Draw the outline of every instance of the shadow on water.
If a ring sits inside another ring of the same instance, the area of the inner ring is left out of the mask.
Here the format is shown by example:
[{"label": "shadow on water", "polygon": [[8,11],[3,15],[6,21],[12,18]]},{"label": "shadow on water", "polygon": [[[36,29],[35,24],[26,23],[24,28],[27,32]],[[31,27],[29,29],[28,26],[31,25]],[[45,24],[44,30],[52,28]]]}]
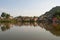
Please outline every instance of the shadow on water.
[{"label": "shadow on water", "polygon": [[60,24],[55,23],[43,22],[20,22],[16,23],[12,24],[14,23],[0,23],[0,26],[2,31],[6,31],[13,27],[14,26],[12,25],[21,27],[24,26],[31,26],[35,27],[39,26],[39,27],[43,28],[51,33],[56,36],[60,36]]}]

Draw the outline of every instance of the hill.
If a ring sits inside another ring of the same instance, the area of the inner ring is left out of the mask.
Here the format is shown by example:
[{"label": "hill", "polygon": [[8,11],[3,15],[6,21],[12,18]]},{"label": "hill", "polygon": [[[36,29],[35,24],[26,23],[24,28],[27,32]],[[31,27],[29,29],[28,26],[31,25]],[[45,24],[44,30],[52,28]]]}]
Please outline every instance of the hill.
[{"label": "hill", "polygon": [[39,17],[39,21],[43,20],[48,21],[53,21],[53,19],[55,19],[57,20],[55,21],[60,20],[60,6],[55,6],[57,7],[53,7],[52,9],[41,16]]}]

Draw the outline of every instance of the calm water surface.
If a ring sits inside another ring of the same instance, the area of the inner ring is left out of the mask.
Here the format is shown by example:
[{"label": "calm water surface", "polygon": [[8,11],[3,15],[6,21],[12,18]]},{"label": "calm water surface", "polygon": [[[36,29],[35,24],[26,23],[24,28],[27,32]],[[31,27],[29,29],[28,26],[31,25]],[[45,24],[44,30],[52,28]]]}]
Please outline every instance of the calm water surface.
[{"label": "calm water surface", "polygon": [[7,23],[3,23],[1,24],[0,25],[0,40],[60,40],[60,30],[54,29],[55,25],[53,28],[52,25],[53,24],[43,23],[38,23],[40,24],[36,23],[19,23],[15,24]]}]

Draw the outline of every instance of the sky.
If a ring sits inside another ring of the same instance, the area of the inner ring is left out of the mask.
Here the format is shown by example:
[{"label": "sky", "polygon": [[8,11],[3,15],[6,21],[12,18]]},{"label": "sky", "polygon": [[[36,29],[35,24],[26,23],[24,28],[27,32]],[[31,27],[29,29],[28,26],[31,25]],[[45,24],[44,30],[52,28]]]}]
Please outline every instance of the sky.
[{"label": "sky", "polygon": [[2,12],[6,12],[6,13],[10,14],[10,15],[15,17],[16,16],[39,16],[50,10],[54,7],[56,6],[60,6],[60,0],[0,0],[0,14],[1,16]]}]

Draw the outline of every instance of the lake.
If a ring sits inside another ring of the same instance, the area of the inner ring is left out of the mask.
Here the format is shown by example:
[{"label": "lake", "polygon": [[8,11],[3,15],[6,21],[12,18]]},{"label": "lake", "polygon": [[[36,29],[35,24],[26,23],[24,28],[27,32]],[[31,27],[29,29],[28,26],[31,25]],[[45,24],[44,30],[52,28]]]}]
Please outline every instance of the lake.
[{"label": "lake", "polygon": [[[11,24],[13,23],[0,23],[0,40],[60,40],[60,29],[56,27],[56,25],[48,23],[40,23],[32,22],[34,23],[27,22],[23,23],[19,22],[20,23]],[[54,26],[54,27],[53,28],[53,26]]]}]

